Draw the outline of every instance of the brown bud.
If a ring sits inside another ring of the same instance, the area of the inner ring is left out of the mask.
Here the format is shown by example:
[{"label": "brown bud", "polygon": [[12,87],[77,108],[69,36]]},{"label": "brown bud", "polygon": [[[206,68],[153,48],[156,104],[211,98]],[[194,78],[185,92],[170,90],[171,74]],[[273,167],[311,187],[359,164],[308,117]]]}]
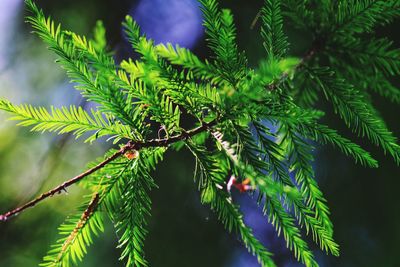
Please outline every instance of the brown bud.
[{"label": "brown bud", "polygon": [[135,150],[130,150],[128,151],[123,155],[130,160],[135,159],[139,157],[139,151]]}]

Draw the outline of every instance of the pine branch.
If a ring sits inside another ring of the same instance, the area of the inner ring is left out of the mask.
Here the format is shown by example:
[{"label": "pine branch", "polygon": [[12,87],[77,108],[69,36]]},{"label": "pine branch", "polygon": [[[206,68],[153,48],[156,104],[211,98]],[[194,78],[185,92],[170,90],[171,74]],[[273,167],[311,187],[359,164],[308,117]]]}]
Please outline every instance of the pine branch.
[{"label": "pine branch", "polygon": [[39,265],[45,267],[69,267],[71,261],[77,266],[78,261],[82,261],[84,255],[87,251],[87,247],[93,243],[92,235],[98,235],[99,232],[103,232],[104,230],[102,215],[97,210],[99,202],[99,194],[95,192],[86,208],[80,215],[70,218],[63,224],[59,228],[60,233],[63,237],[57,241],[57,244],[53,245],[52,248],[44,258],[44,262]]},{"label": "pine branch", "polygon": [[356,163],[359,162],[363,165],[367,167],[378,168],[378,162],[372,158],[370,154],[358,145],[352,142],[346,138],[340,135],[334,130],[329,128],[328,126],[316,123],[310,123],[308,124],[299,124],[297,129],[303,136],[307,136],[313,140],[323,144],[331,143],[338,148],[345,154],[351,156],[355,159]]},{"label": "pine branch", "polygon": [[[138,32],[136,24],[132,24],[128,18],[124,26],[134,28],[125,30],[135,37],[136,41],[132,43],[134,48],[141,56],[141,61],[122,61],[121,66],[130,75],[130,79],[136,81],[136,85],[130,86],[128,91],[129,97],[141,99],[136,103],[142,103],[146,105],[151,119],[164,125],[169,132],[180,131],[179,126],[179,116],[169,108],[175,105],[175,110],[179,113],[181,107],[200,121],[201,114],[206,107],[217,114],[216,109],[219,94],[214,90],[210,91],[211,84],[221,79],[214,70],[215,68],[208,63],[202,64],[197,57],[192,54],[186,49],[176,48],[179,53],[174,55],[175,51],[165,50],[161,45],[155,46],[153,41],[148,39],[143,35]],[[188,61],[198,66],[192,66],[193,69],[178,70],[164,57],[171,59],[170,55],[173,58],[180,57],[184,62]],[[207,69],[212,71],[207,73],[207,77],[197,77],[199,64],[205,67],[200,73],[206,73]],[[166,52],[169,56],[165,56]]]},{"label": "pine branch", "polygon": [[[127,191],[128,186],[136,188],[141,182],[131,183],[129,177],[138,166],[145,166],[150,169],[152,165],[139,163],[139,158],[151,159],[157,152],[146,149],[140,153],[140,157],[133,160],[125,159],[119,159],[115,162],[109,164],[102,169],[90,176],[91,177],[81,184],[95,192],[91,202],[81,218],[77,217],[70,218],[67,222],[60,227],[61,235],[66,235],[56,243],[44,258],[44,262],[41,266],[54,266],[60,264],[60,266],[70,266],[71,260],[76,266],[77,260],[81,261],[86,251],[86,247],[92,243],[92,235],[98,235],[98,231],[103,231],[103,215],[99,209],[103,206],[114,223],[118,223],[117,216],[120,220],[119,213],[121,207],[120,200],[125,199],[127,192],[134,192],[134,190]],[[143,234],[139,235],[135,234],[134,236],[130,235],[128,237],[133,240],[135,247],[143,242],[137,242],[136,238],[143,238]],[[144,207],[141,204],[134,207]],[[120,241],[122,245],[128,242]],[[146,231],[140,228],[139,231]],[[136,230],[138,225],[134,225]],[[97,165],[97,162],[92,165]],[[123,230],[123,227],[118,228]]]},{"label": "pine branch", "polygon": [[178,45],[173,46],[173,45],[169,43],[165,45],[161,44],[157,45],[156,47],[158,55],[166,59],[172,63],[176,65],[181,66],[191,71],[198,77],[202,79],[215,79],[212,74],[216,74],[216,71],[212,65],[207,61],[203,62],[194,54],[190,50],[183,48]]},{"label": "pine branch", "polygon": [[[215,140],[219,143],[221,148],[225,151],[226,156],[234,163],[235,168],[238,168],[242,174],[252,180],[266,196],[263,210],[265,215],[268,215],[269,220],[275,227],[279,236],[282,229],[284,238],[287,242],[287,247],[294,252],[295,257],[303,262],[307,266],[318,266],[311,251],[310,251],[306,242],[301,239],[300,231],[294,223],[294,219],[287,212],[279,200],[279,196],[286,195],[291,196],[291,189],[287,188],[288,187],[283,188],[279,185],[269,181],[270,177],[263,177],[266,175],[259,175],[254,172],[248,164],[244,165],[239,162],[233,149],[229,144],[229,142],[223,140],[223,135],[220,133],[213,133]],[[211,202],[211,206],[213,207],[213,201],[218,201],[218,195],[222,186],[217,181],[221,181],[221,179],[215,178],[214,179],[217,183],[214,188],[207,181],[220,174],[217,172],[207,171],[209,175],[204,174],[205,178],[201,179],[205,185],[202,196],[203,201],[207,203]],[[221,166],[221,163],[207,161],[207,157],[204,149],[198,149],[196,150],[192,147],[190,147],[191,151],[195,151],[197,159],[201,161],[199,164],[202,171],[205,172],[213,166]]]},{"label": "pine branch", "polygon": [[[293,184],[289,176],[288,169],[285,162],[283,161],[284,157],[284,151],[280,145],[269,139],[265,135],[271,132],[264,126],[259,122],[254,121],[253,123],[257,136],[258,142],[260,145],[260,147],[265,154],[264,159],[266,161],[270,164],[267,169],[268,173],[271,173],[276,179],[284,184],[288,185],[293,186]],[[271,137],[274,137],[271,133]]]},{"label": "pine branch", "polygon": [[25,0],[28,10],[34,15],[30,17],[27,17],[27,21],[31,24],[38,36],[42,39],[49,45],[49,49],[57,54],[60,58],[58,61],[67,72],[73,83],[77,83],[76,88],[82,92],[83,96],[90,100],[100,103],[105,112],[109,112],[117,114],[117,117],[129,125],[131,122],[131,117],[126,109],[125,101],[120,93],[115,91],[109,90],[96,81],[96,77],[91,71],[87,64],[76,51],[74,46],[70,39],[68,34],[61,30],[61,26],[54,23],[50,18],[46,18],[42,10],[40,10],[32,0]]},{"label": "pine branch", "polygon": [[120,189],[123,193],[120,195],[122,204],[119,205],[119,208],[113,211],[113,217],[116,230],[119,235],[119,248],[122,248],[120,260],[126,259],[126,267],[134,266],[137,267],[148,266],[148,263],[144,256],[144,240],[147,233],[146,226],[146,216],[150,215],[151,201],[148,195],[148,191],[155,187],[154,181],[149,174],[143,163],[139,161],[133,167],[128,176],[123,177],[125,187]]},{"label": "pine branch", "polygon": [[398,75],[400,74],[400,49],[392,49],[393,42],[387,38],[371,39],[364,43],[361,39],[352,38],[350,39],[341,39],[336,43],[332,45],[336,46],[331,48],[328,51],[333,54],[343,55],[345,60],[346,61],[361,68],[367,66],[376,73],[383,73],[389,76]]},{"label": "pine branch", "polygon": [[[301,233],[303,227],[321,249],[335,256],[339,256],[339,247],[333,239],[333,226],[330,220],[327,203],[314,177],[312,147],[307,141],[312,140],[323,144],[330,143],[365,166],[377,168],[377,163],[369,153],[334,130],[317,122],[325,114],[313,108],[322,92],[346,124],[361,137],[367,136],[372,142],[391,154],[400,165],[400,146],[373,105],[370,89],[399,103],[397,91],[385,76],[400,74],[399,50],[391,47],[392,43],[386,39],[373,39],[368,42],[364,41],[364,33],[370,32],[378,25],[384,25],[400,15],[400,0],[353,0],[347,1],[265,0],[259,15],[262,20],[261,34],[267,54],[256,69],[249,68],[244,53],[239,51],[234,20],[230,10],[220,8],[217,0],[199,0],[203,14],[208,45],[214,54],[210,59],[201,59],[188,49],[168,44],[157,45],[140,32],[138,24],[128,15],[123,25],[126,36],[138,58],[125,60],[117,64],[107,49],[106,32],[101,22],[96,23],[93,39],[61,29],[30,0],[25,0],[31,15],[27,20],[39,36],[59,58],[60,63],[85,98],[100,104],[98,110],[87,112],[80,108],[36,108],[29,105],[16,106],[5,100],[0,100],[0,108],[13,114],[20,125],[31,126],[33,131],[47,131],[61,133],[73,133],[77,137],[89,135],[87,142],[106,135],[116,143],[122,138],[130,140],[88,166],[86,171],[70,179],[23,205],[0,216],[0,221],[4,221],[77,183],[95,193],[79,214],[62,226],[61,232],[63,236],[44,259],[43,266],[69,266],[81,260],[96,233],[102,230],[101,207],[113,222],[119,237],[119,246],[127,266],[147,266],[143,247],[146,234],[146,218],[150,213],[151,201],[148,194],[155,184],[150,174],[171,144],[178,150],[185,144],[196,158],[195,179],[198,183],[202,204],[209,204],[227,230],[238,234],[249,252],[256,256],[261,266],[275,266],[271,254],[257,239],[244,221],[238,206],[233,203],[227,178],[235,177],[234,186],[243,193],[259,190],[257,203],[274,226],[278,235],[282,234],[297,260],[308,266],[319,266]],[[302,58],[285,57],[289,46],[283,30],[284,17],[294,20],[297,28],[308,31],[314,40]],[[200,122],[200,126],[187,131],[181,125],[181,117]],[[275,133],[263,125],[263,121],[271,121],[280,126],[279,132]],[[332,70],[321,67],[321,63],[330,63]],[[293,180],[289,173],[293,171],[295,175]]]},{"label": "pine branch", "polygon": [[364,93],[364,97],[366,98],[370,97],[369,92],[376,93],[392,102],[396,104],[400,104],[400,89],[393,85],[389,79],[382,73],[377,71],[373,68],[366,69],[356,68],[352,67],[354,66],[345,65],[341,58],[331,57],[330,59],[334,65],[337,69],[337,73],[346,80],[353,81],[355,87]]},{"label": "pine branch", "polygon": [[136,48],[138,42],[141,35],[140,32],[140,28],[138,24],[133,19],[131,16],[127,15],[125,18],[125,20],[122,24],[123,28],[128,40],[134,49]]},{"label": "pine branch", "polygon": [[332,240],[333,230],[333,226],[331,221],[329,218],[329,210],[327,206],[326,201],[314,178],[314,172],[311,165],[311,161],[313,160],[312,152],[310,150],[310,145],[306,143],[299,137],[289,125],[285,125],[283,124],[280,131],[283,135],[282,140],[286,144],[291,165],[290,168],[296,172],[295,177],[297,182],[300,187],[300,191],[306,200],[306,204],[315,210],[315,219],[321,224],[322,232],[317,230],[318,240],[322,249],[338,257],[339,253],[338,245]]},{"label": "pine branch", "polygon": [[[313,265],[313,254],[307,250],[307,246],[297,239],[297,231],[294,226],[291,226],[290,217],[284,214],[280,203],[274,201],[275,194],[281,197],[288,208],[292,208],[295,216],[300,226],[306,228],[308,235],[311,230],[313,239],[322,249],[327,251],[331,249],[333,255],[338,255],[338,246],[332,238],[332,234],[322,223],[316,215],[318,213],[313,211],[313,203],[308,201],[306,193],[299,194],[296,187],[292,186],[285,186],[283,190],[277,191],[274,195],[269,194],[265,184],[259,179],[257,183],[260,189],[265,195],[264,207],[263,208],[264,212],[269,212],[269,217],[275,226],[278,232],[283,229],[285,239],[290,241],[289,245],[294,248],[295,256],[306,264]],[[259,204],[262,204],[261,199],[259,199]],[[249,161],[253,163],[255,159]],[[263,168],[261,172],[266,171]]]},{"label": "pine branch", "polygon": [[374,26],[381,21],[385,21],[386,13],[382,12],[385,11],[390,1],[380,0],[350,0],[343,2],[339,2],[338,7],[336,18],[336,25],[332,31],[332,35],[338,33],[342,34],[349,33],[349,34],[367,32],[371,31]]},{"label": "pine branch", "polygon": [[215,60],[214,64],[220,76],[232,86],[236,87],[238,83],[247,73],[247,60],[244,54],[239,52],[236,42],[236,30],[233,21],[233,17],[230,11],[226,9],[220,9],[216,0],[199,0],[204,17],[204,21],[203,25],[205,26],[206,30],[208,45],[215,54]]},{"label": "pine branch", "polygon": [[270,222],[274,225],[279,237],[281,230],[286,241],[286,246],[293,252],[296,259],[304,264],[308,267],[309,266],[313,267],[318,266],[317,262],[315,261],[314,256],[312,252],[308,247],[307,243],[302,239],[301,234],[299,228],[295,225],[295,221],[282,205],[278,199],[274,197],[267,196],[264,201],[265,203],[263,209],[264,215],[267,215]]},{"label": "pine branch", "polygon": [[270,60],[278,60],[285,56],[288,46],[287,38],[283,32],[283,23],[280,6],[282,1],[278,0],[264,0],[264,5],[262,9],[262,16],[261,14],[262,22],[261,34],[264,40],[264,46],[267,52],[268,58]]},{"label": "pine branch", "polygon": [[367,136],[375,145],[379,145],[384,151],[389,153],[394,159],[397,164],[400,164],[400,147],[396,144],[397,140],[387,128],[380,118],[376,116],[374,111],[363,97],[354,87],[342,80],[335,77],[333,72],[326,69],[316,69],[310,70],[313,74],[316,81],[325,94],[326,98],[333,102],[335,110],[345,122],[347,126],[357,132],[358,135],[363,136]]},{"label": "pine branch", "polygon": [[[226,155],[233,163],[235,168],[237,168],[241,174],[251,180],[265,196],[263,209],[264,215],[267,215],[270,223],[274,225],[278,235],[282,232],[288,248],[293,251],[295,257],[307,266],[318,266],[311,251],[308,247],[307,243],[301,238],[301,234],[299,228],[295,225],[295,221],[284,207],[279,198],[286,195],[294,203],[299,204],[300,194],[293,198],[292,191],[297,191],[287,174],[287,170],[283,170],[283,166],[278,166],[274,169],[275,159],[277,151],[266,151],[272,159],[272,168],[257,167],[262,169],[257,173],[250,167],[254,164],[257,166],[263,166],[262,160],[256,160],[261,157],[251,153],[257,148],[250,149],[246,148],[242,148],[242,150],[250,151],[244,154],[251,160],[245,164],[240,162],[233,147],[227,141],[223,139],[223,134],[214,132],[213,135],[218,144],[224,150]],[[279,184],[274,184],[269,181],[270,177],[265,177],[264,170],[271,175],[270,170],[277,170],[277,175],[285,177],[283,180],[287,184],[284,188]],[[250,141],[241,142],[243,147],[253,143]],[[262,125],[255,124],[259,129]],[[261,198],[259,198],[258,203],[261,204]],[[307,216],[304,220],[310,221]],[[261,137],[265,144],[265,138]],[[307,223],[308,226],[313,224]],[[302,209],[304,207],[301,203]],[[273,188],[276,190],[271,190]]]},{"label": "pine branch", "polygon": [[38,197],[15,209],[1,215],[0,216],[0,221],[6,221],[10,219],[10,218],[19,214],[25,210],[29,208],[33,207],[40,202],[48,198],[61,193],[67,189],[70,186],[77,183],[84,178],[102,168],[122,155],[128,151],[132,149],[130,144],[127,144],[118,151],[94,167],[76,176],[71,179],[66,181],[52,189],[42,194]]},{"label": "pine branch", "polygon": [[[249,170],[248,166],[254,166],[257,173],[253,171],[245,172],[246,177],[252,177],[260,190],[261,194],[258,200],[259,205],[263,204],[263,211],[268,215],[269,221],[271,221],[279,234],[282,229],[285,240],[287,240],[287,246],[293,250],[296,258],[299,259],[308,266],[312,266],[316,264],[311,253],[308,248],[307,244],[302,242],[299,238],[300,232],[293,223],[292,217],[285,214],[285,209],[280,202],[281,197],[288,207],[292,207],[297,220],[300,226],[305,226],[308,234],[310,229],[314,240],[324,249],[331,246],[338,254],[337,245],[333,240],[331,234],[320,221],[315,218],[315,214],[312,209],[312,205],[306,205],[302,202],[308,202],[307,196],[303,192],[299,193],[295,186],[289,179],[289,185],[279,186],[269,183],[267,184],[268,179],[265,178],[265,173],[271,176],[288,176],[288,171],[282,166],[274,166],[275,160],[269,161],[270,165],[260,159],[265,155],[272,152],[267,152],[265,147],[261,150],[254,142],[250,133],[237,126],[235,126],[241,138],[243,159],[247,167],[241,168]],[[260,140],[266,147],[266,141],[261,132],[265,132],[259,123],[254,124],[258,132]],[[271,188],[275,188],[275,192],[271,192]],[[262,197],[266,198],[262,204]],[[257,151],[263,154],[256,154]],[[287,181],[286,177],[283,181]],[[279,197],[279,201],[275,200]],[[279,155],[284,158],[284,155]]]},{"label": "pine branch", "polygon": [[207,130],[218,122],[215,120],[208,123],[204,123],[203,125],[179,135],[173,136],[169,138],[159,139],[153,139],[145,142],[139,141],[130,141],[119,150],[110,156],[106,159],[95,166],[65,182],[46,192],[42,194],[38,197],[19,207],[4,214],[0,215],[0,221],[5,221],[29,208],[33,207],[40,202],[46,199],[64,191],[70,186],[80,181],[84,178],[93,173],[101,169],[127,152],[132,150],[136,150],[138,151],[143,148],[160,147],[166,147],[176,142],[185,140],[189,138]]},{"label": "pine branch", "polygon": [[224,179],[227,172],[216,167],[222,165],[213,159],[211,155],[208,155],[205,149],[196,146],[190,142],[186,142],[186,145],[195,157],[199,167],[200,167],[199,189],[202,190],[202,202],[211,205],[211,209],[217,213],[218,218],[229,232],[235,232],[240,236],[248,251],[257,257],[258,261],[262,266],[269,267],[276,266],[271,258],[272,254],[259,242],[253,234],[251,229],[244,222],[241,214],[237,205],[233,204],[229,195],[223,190],[224,186]]},{"label": "pine branch", "polygon": [[123,138],[134,139],[135,137],[130,127],[122,124],[114,119],[111,115],[105,115],[98,111],[91,110],[90,114],[80,107],[70,106],[69,108],[65,107],[58,109],[52,106],[49,111],[42,107],[35,108],[30,105],[24,105],[16,106],[4,99],[0,99],[0,109],[9,112],[15,116],[10,119],[21,121],[18,125],[25,126],[29,126],[34,125],[31,131],[36,131],[43,132],[47,131],[52,132],[56,132],[60,134],[68,133],[72,133],[78,138],[88,132],[96,132],[86,138],[85,142],[91,142],[102,136],[112,136],[109,138],[115,138],[115,142],[116,142]]},{"label": "pine branch", "polygon": [[[120,260],[126,260],[126,266],[147,266],[147,262],[144,256],[144,240],[147,233],[146,224],[146,218],[150,212],[150,199],[147,192],[156,186],[149,174],[149,170],[154,170],[156,165],[159,161],[166,150],[163,146],[158,148],[147,148],[140,151],[132,160],[119,158],[116,162],[111,163],[104,168],[89,177],[79,184],[94,191],[98,191],[100,196],[99,204],[107,213],[114,225],[118,238],[118,248],[122,249]],[[96,165],[96,162],[91,165]]]}]

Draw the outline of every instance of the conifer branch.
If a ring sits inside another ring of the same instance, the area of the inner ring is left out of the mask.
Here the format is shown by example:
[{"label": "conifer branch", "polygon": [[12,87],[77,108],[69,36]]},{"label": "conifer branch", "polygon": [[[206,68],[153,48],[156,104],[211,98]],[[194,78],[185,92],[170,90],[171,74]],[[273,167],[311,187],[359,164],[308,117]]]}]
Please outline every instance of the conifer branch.
[{"label": "conifer branch", "polygon": [[17,208],[5,213],[0,216],[0,221],[5,221],[29,208],[33,207],[40,202],[48,198],[61,193],[69,187],[74,184],[80,181],[84,178],[103,168],[104,167],[126,153],[131,150],[136,150],[138,151],[143,148],[158,147],[166,147],[176,142],[185,140],[202,132],[206,131],[217,123],[217,120],[214,120],[210,122],[205,122],[200,126],[196,128],[178,135],[173,136],[168,138],[158,139],[154,139],[146,141],[130,141],[119,150],[100,163],[84,172],[68,180],[48,191],[42,194],[38,197]]},{"label": "conifer branch", "polygon": [[99,193],[95,191],[87,202],[78,209],[78,213],[68,217],[64,223],[59,226],[59,233],[60,237],[55,244],[52,245],[46,256],[43,257],[43,262],[38,266],[45,267],[58,267],[71,266],[70,262],[73,262],[73,266],[77,266],[77,262],[82,260],[87,252],[87,248],[93,243],[93,236],[98,236],[100,232],[104,232],[104,214],[99,211],[99,207],[101,206],[101,197]]},{"label": "conifer branch", "polygon": [[287,37],[283,31],[283,21],[281,13],[281,1],[277,0],[264,0],[264,4],[261,13],[262,23],[261,34],[263,38],[264,42],[263,44],[267,52],[267,56],[268,60],[278,60],[282,58],[286,53],[288,49],[288,45]]},{"label": "conifer branch", "polygon": [[[31,15],[27,19],[37,34],[58,55],[59,61],[84,98],[98,103],[97,111],[86,111],[76,107],[47,109],[26,105],[16,106],[5,100],[0,100],[0,108],[10,113],[24,126],[32,126],[32,131],[64,133],[72,133],[77,137],[89,134],[88,142],[106,135],[116,143],[123,139],[129,141],[110,151],[101,159],[89,165],[87,170],[23,205],[0,216],[0,221],[5,221],[46,199],[60,193],[76,183],[92,191],[94,198],[88,200],[75,216],[59,227],[61,237],[44,258],[41,267],[76,265],[85,255],[94,235],[103,231],[103,214],[108,215],[114,223],[122,250],[121,257],[129,267],[149,266],[144,253],[147,218],[151,209],[151,199],[148,193],[156,185],[150,174],[171,144],[177,150],[186,145],[196,158],[196,177],[201,194],[201,202],[210,205],[228,231],[236,232],[250,252],[257,257],[261,266],[275,266],[270,252],[257,239],[243,220],[243,215],[231,198],[228,177],[234,177],[238,189],[243,193],[253,189],[259,190],[258,203],[277,231],[282,233],[295,257],[307,266],[318,266],[306,241],[302,237],[299,229],[304,227],[321,249],[335,256],[339,256],[339,245],[335,243],[326,199],[316,183],[313,165],[313,148],[306,140],[313,140],[321,144],[331,144],[367,167],[377,167],[377,162],[362,147],[343,137],[334,129],[318,123],[324,113],[314,108],[322,92],[346,124],[361,137],[366,137],[394,157],[400,166],[400,147],[375,108],[369,91],[373,90],[395,102],[400,102],[400,92],[389,83],[388,76],[400,74],[400,50],[392,47],[392,42],[386,38],[378,39],[364,37],[378,25],[385,25],[400,15],[400,0],[351,0],[334,3],[330,1],[278,0],[266,0],[254,23],[260,16],[263,44],[267,53],[257,68],[249,68],[244,51],[240,51],[236,36],[236,29],[231,11],[220,7],[218,0],[200,0],[208,46],[213,52],[212,58],[202,59],[189,49],[169,44],[157,44],[140,32],[139,25],[128,15],[123,25],[128,40],[139,57],[117,63],[107,49],[106,31],[101,22],[96,23],[93,39],[64,30],[49,17],[31,0],[24,0]],[[295,28],[307,31],[315,38],[304,56],[299,58],[288,57],[289,39],[283,30],[287,17],[295,22]],[[188,131],[181,127],[181,121],[187,114],[202,124]],[[265,120],[281,126],[277,133],[265,126]],[[162,138],[158,132],[152,126],[159,125],[166,137]],[[289,175],[292,170],[296,174],[293,181]],[[322,61],[313,59],[322,56]]]},{"label": "conifer branch", "polygon": [[1,215],[0,216],[0,221],[7,221],[12,217],[17,215],[27,209],[33,207],[40,202],[44,200],[57,194],[61,194],[64,191],[70,186],[76,183],[93,173],[102,168],[122,155],[131,147],[129,143],[126,145],[117,152],[100,163],[94,167],[66,181],[52,189],[42,194],[38,197],[15,209]]},{"label": "conifer branch", "polygon": [[95,193],[92,198],[89,204],[85,210],[82,214],[74,229],[64,242],[58,255],[57,258],[58,262],[61,259],[65,252],[71,245],[75,240],[77,236],[79,231],[84,227],[97,208],[99,201],[99,194]]},{"label": "conifer branch", "polygon": [[68,133],[72,133],[78,138],[91,131],[93,133],[84,142],[91,142],[102,136],[111,136],[109,139],[115,138],[115,142],[118,142],[121,138],[132,139],[136,139],[135,132],[127,125],[125,125],[118,121],[115,121],[115,117],[109,114],[105,114],[99,111],[92,110],[88,112],[81,107],[72,106],[68,107],[63,107],[59,109],[51,106],[50,111],[42,107],[34,107],[30,105],[23,105],[17,106],[4,99],[0,99],[0,109],[12,114],[14,116],[10,119],[20,121],[18,125],[23,126],[33,126],[31,131],[46,132],[44,131],[55,132],[61,134]]}]

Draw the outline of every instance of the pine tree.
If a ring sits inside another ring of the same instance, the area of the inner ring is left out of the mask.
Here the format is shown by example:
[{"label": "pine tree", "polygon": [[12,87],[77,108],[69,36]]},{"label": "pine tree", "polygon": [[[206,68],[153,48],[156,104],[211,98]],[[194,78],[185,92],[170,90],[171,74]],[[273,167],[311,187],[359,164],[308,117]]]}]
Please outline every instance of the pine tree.
[{"label": "pine tree", "polygon": [[[278,235],[282,234],[295,258],[307,266],[319,266],[303,235],[310,235],[323,251],[339,257],[339,246],[334,240],[334,233],[327,201],[317,183],[313,166],[314,145],[330,144],[366,167],[377,168],[378,164],[367,151],[328,126],[319,122],[324,112],[315,108],[317,101],[323,97],[332,104],[335,112],[354,133],[380,147],[400,166],[400,146],[371,102],[371,91],[377,93],[396,103],[400,103],[400,91],[390,83],[391,76],[400,75],[400,53],[387,38],[375,39],[368,37],[377,26],[388,24],[400,15],[400,2],[396,0],[351,0],[345,1],[265,0],[259,15],[265,56],[257,67],[249,67],[245,54],[236,44],[236,31],[231,11],[221,8],[217,0],[198,0],[203,14],[207,43],[213,55],[208,59],[201,59],[186,48],[170,44],[158,44],[141,33],[139,25],[128,15],[122,25],[134,51],[140,56],[136,59],[127,59],[118,64],[107,49],[105,31],[101,22],[96,24],[94,38],[89,38],[64,30],[49,17],[31,0],[24,0],[31,15],[27,19],[36,33],[58,57],[58,61],[84,98],[98,104],[94,110],[87,111],[75,106],[49,109],[27,105],[17,106],[4,99],[0,101],[0,109],[10,113],[20,126],[31,126],[32,131],[64,133],[71,133],[91,143],[104,136],[120,147],[109,151],[101,158],[89,164],[87,170],[27,203],[0,216],[2,222],[75,184],[90,189],[92,193],[75,215],[70,217],[59,228],[61,237],[52,247],[44,258],[41,266],[77,266],[93,242],[93,237],[99,235],[107,218],[112,221],[118,234],[122,260],[128,266],[150,266],[144,255],[144,242],[147,232],[147,220],[151,213],[151,200],[148,192],[156,186],[156,180],[150,175],[167,150],[187,148],[192,154],[196,163],[195,175],[203,204],[210,206],[227,230],[239,236],[246,248],[256,257],[262,266],[275,266],[271,253],[257,239],[243,220],[243,216],[231,196],[232,183],[244,193],[259,196],[255,201],[261,206],[267,221],[273,224]],[[293,23],[295,27],[311,32],[313,39],[312,45],[302,58],[289,57],[290,45],[284,31],[284,23]],[[180,122],[183,113],[189,115],[194,122],[191,129],[184,128]],[[266,126],[267,121],[277,126],[278,131],[273,131]],[[162,139],[155,129],[160,129],[166,135]]]}]

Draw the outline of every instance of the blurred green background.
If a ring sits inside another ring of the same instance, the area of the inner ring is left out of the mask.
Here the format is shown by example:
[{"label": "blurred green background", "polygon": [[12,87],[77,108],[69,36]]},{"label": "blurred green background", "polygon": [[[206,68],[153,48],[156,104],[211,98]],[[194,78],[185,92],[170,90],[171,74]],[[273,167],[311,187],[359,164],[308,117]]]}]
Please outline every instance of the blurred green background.
[{"label": "blurred green background", "polygon": [[[368,169],[355,165],[352,160],[326,146],[317,150],[316,163],[318,181],[329,202],[335,227],[335,237],[341,248],[341,256],[337,258],[325,255],[314,247],[320,266],[400,266],[400,212],[398,199],[400,182],[399,168],[378,149],[368,143],[358,141],[380,161],[380,169]],[[146,242],[146,252],[151,265],[156,267],[205,266],[215,267],[258,266],[255,261],[241,246],[234,236],[227,234],[207,207],[202,207],[193,180],[194,161],[188,153],[177,154],[169,152],[154,176],[160,188],[152,192],[153,214],[149,222],[150,233]],[[39,193],[77,174],[84,169],[86,163],[100,156],[111,145],[106,143],[88,145],[67,136],[56,136],[49,134],[30,133],[29,129],[16,127],[14,122],[6,121],[7,115],[0,112],[0,212],[4,212],[28,200]],[[191,48],[202,57],[208,54],[201,28],[201,16],[194,0],[143,0],[139,1],[73,0],[37,0],[38,4],[57,21],[62,22],[64,28],[89,35],[97,19],[103,20],[107,28],[110,48],[116,51],[115,56],[117,60],[133,55],[124,39],[120,24],[126,14],[133,15],[148,35],[160,42],[171,41]],[[25,11],[21,0],[0,0],[0,95],[16,103],[31,103],[35,105],[91,105],[82,100],[58,65],[54,63],[55,57],[38,38],[30,33],[30,27],[24,23]],[[0,223],[0,267],[22,267],[37,266],[51,244],[57,237],[57,226],[79,206],[83,192],[73,186],[67,193],[48,200],[5,223]],[[251,30],[250,26],[263,1],[253,1],[225,0],[221,5],[233,9],[238,29],[238,40],[241,48],[247,50],[251,65],[255,65],[264,53],[257,30]],[[281,239],[277,238],[261,213],[246,197],[235,194],[234,199],[241,203],[248,222],[270,250],[275,253],[278,266],[301,266],[285,248]],[[109,225],[106,231],[91,248],[82,266],[124,266],[118,260],[119,251],[115,249],[116,237]],[[374,102],[396,136],[400,136],[399,108],[376,96]],[[287,26],[292,46],[291,55],[301,55],[311,41],[307,34],[297,32]],[[357,138],[352,135],[323,101],[320,107],[327,110],[326,123],[337,128],[357,142]],[[378,36],[389,35],[400,48],[400,40],[398,36],[399,20],[390,26],[377,30]]]}]

